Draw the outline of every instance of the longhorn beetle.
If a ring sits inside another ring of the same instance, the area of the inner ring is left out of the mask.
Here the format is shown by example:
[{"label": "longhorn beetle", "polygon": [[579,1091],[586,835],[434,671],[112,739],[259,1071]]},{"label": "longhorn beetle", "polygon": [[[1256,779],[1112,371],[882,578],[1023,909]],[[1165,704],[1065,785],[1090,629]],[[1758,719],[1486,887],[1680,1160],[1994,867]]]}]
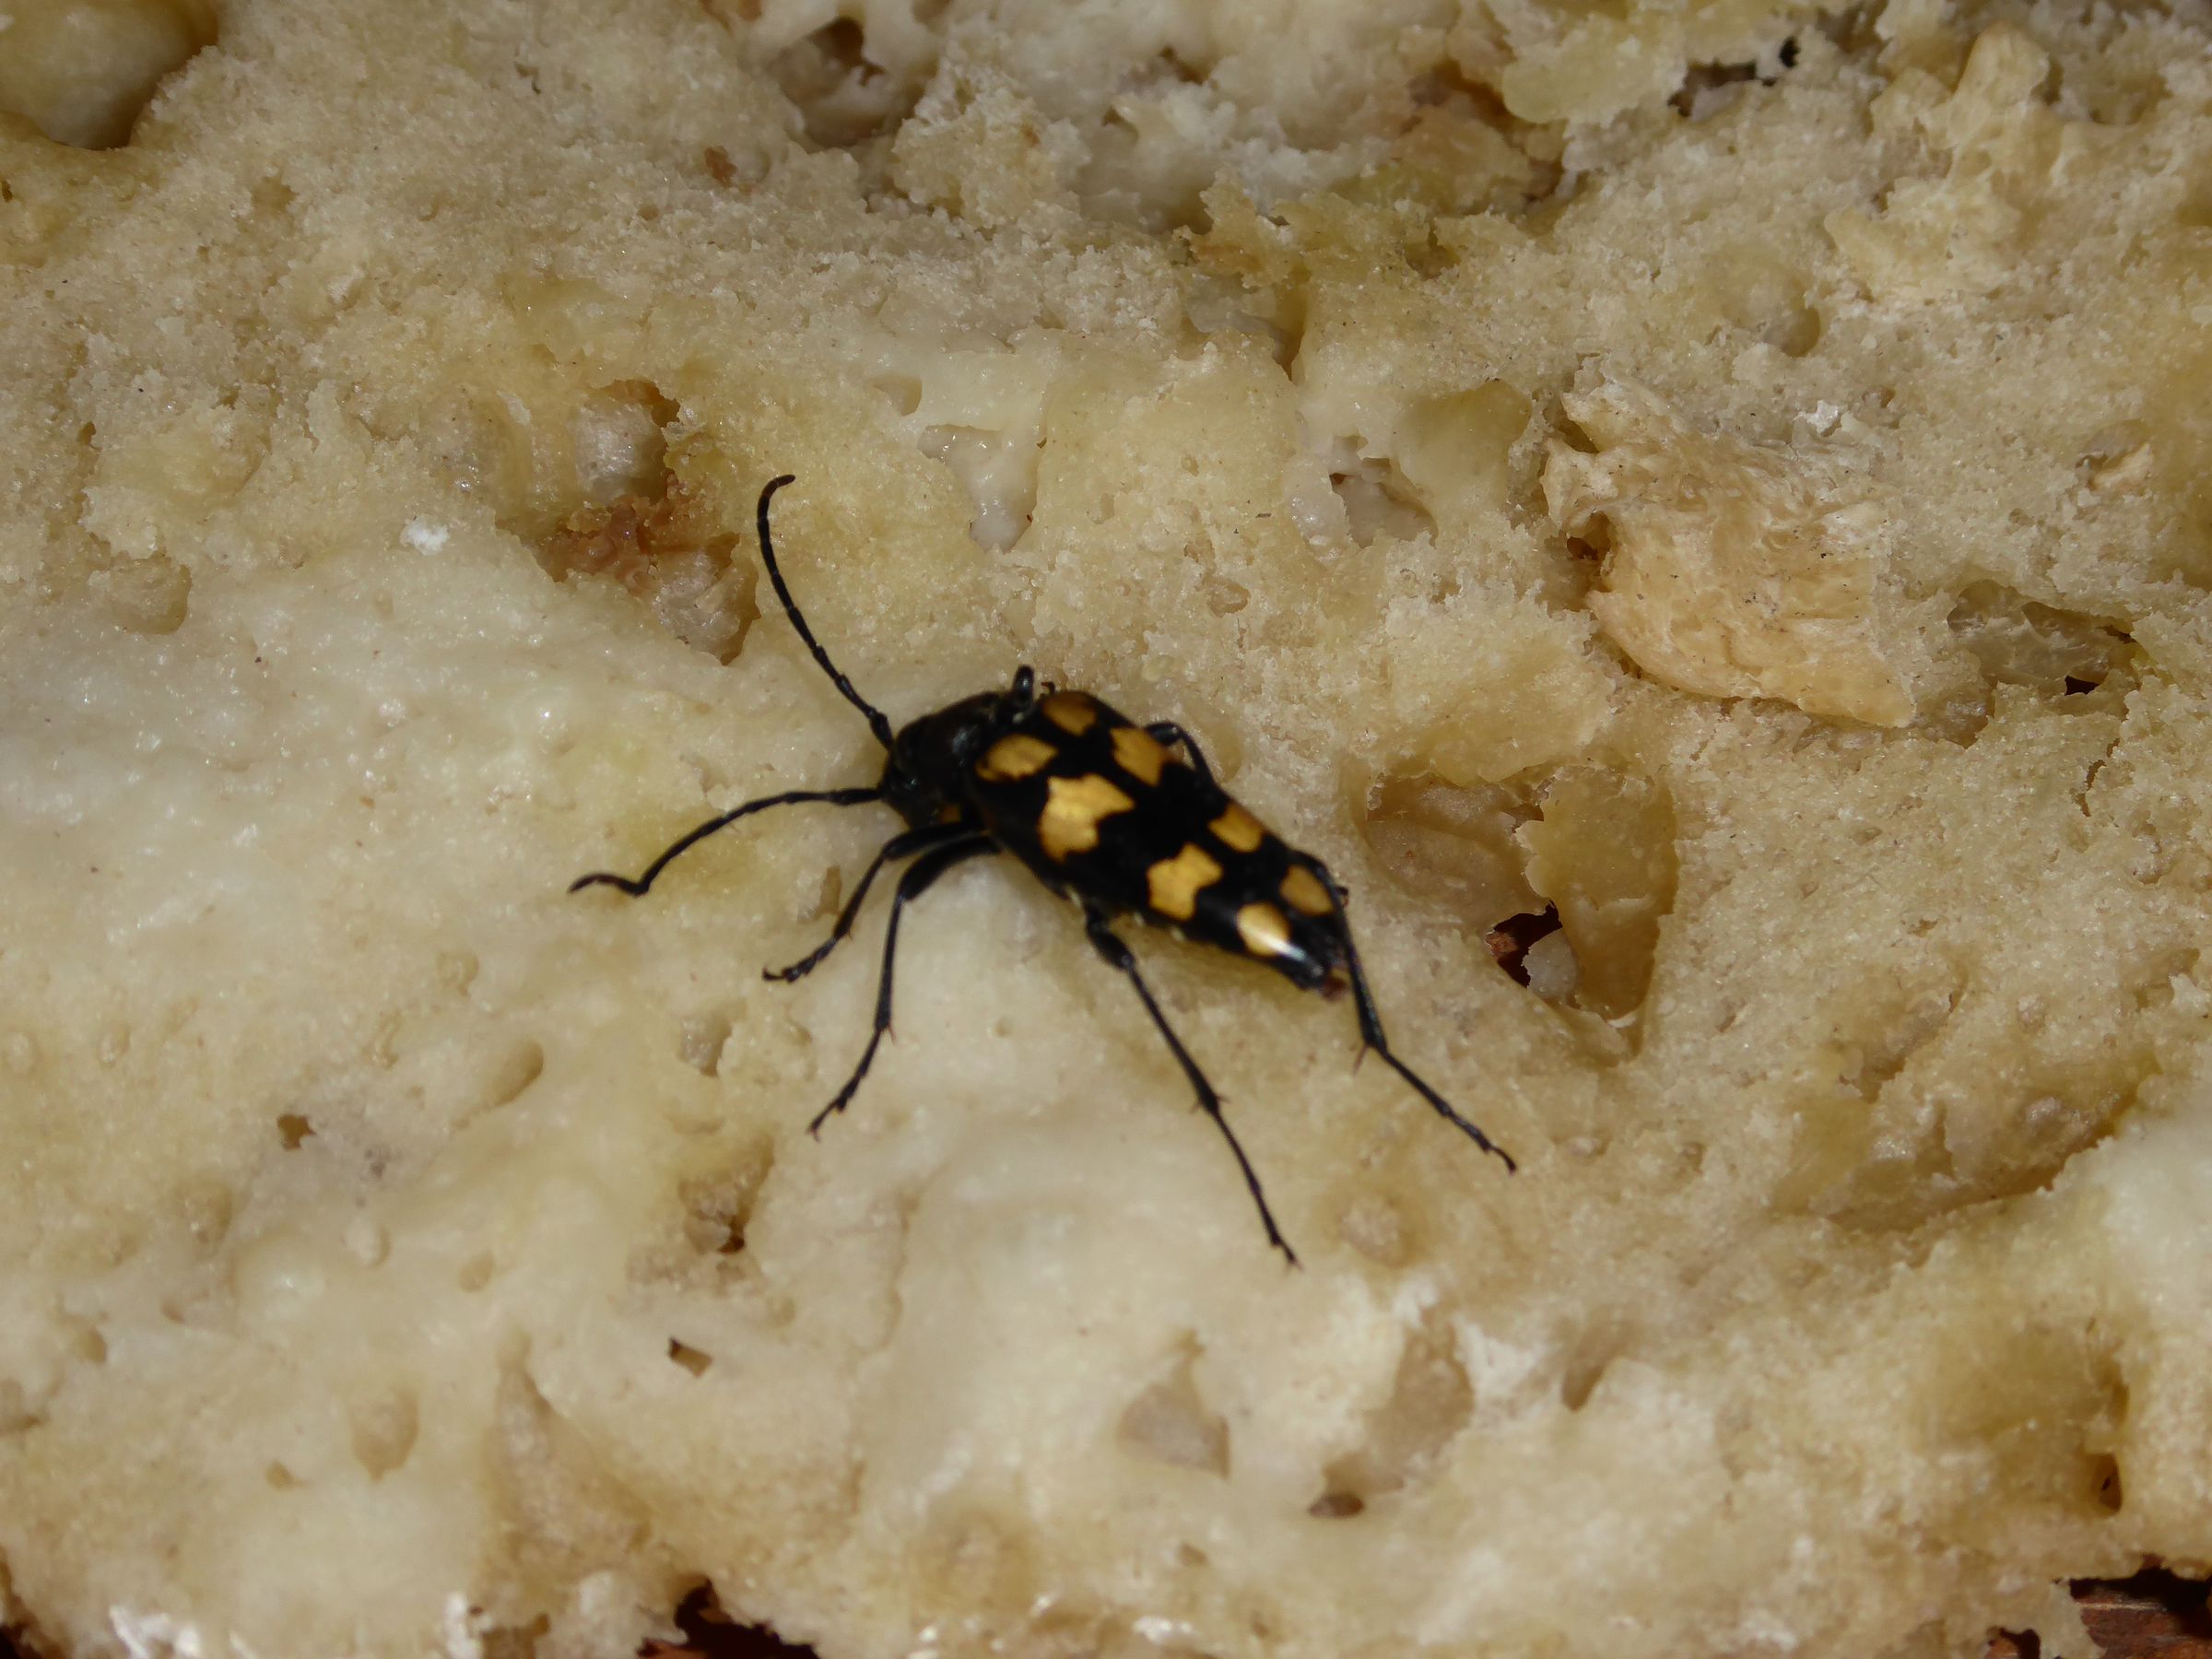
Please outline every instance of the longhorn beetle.
[{"label": "longhorn beetle", "polygon": [[604,871],[581,877],[569,891],[603,884],[641,897],[677,857],[733,822],[771,807],[800,803],[889,805],[909,826],[880,847],[820,947],[764,978],[790,983],[811,972],[850,933],[876,875],[889,862],[912,859],[898,883],[887,924],[873,1027],[854,1071],[809,1125],[813,1135],[853,1100],[891,1024],[894,959],[901,912],[950,868],[977,856],[1011,853],[1051,890],[1078,904],[1092,948],[1128,981],[1208,1115],[1228,1141],[1272,1245],[1297,1265],[1216,1091],[1170,1025],[1112,922],[1124,914],[1263,963],[1301,988],[1339,995],[1349,981],[1364,1050],[1373,1050],[1443,1119],[1513,1170],[1513,1160],[1391,1052],[1348,929],[1344,891],[1320,859],[1283,842],[1219,786],[1195,740],[1172,721],[1136,725],[1090,694],[1038,686],[1030,666],[1018,666],[1007,689],[979,692],[895,729],[858,692],[814,637],[779,570],[770,532],[771,500],[793,477],[771,480],[758,499],[757,524],[761,557],[783,611],[816,662],[865,720],[888,758],[876,785],[783,792],[747,802],[698,826],[665,848],[636,879]]}]

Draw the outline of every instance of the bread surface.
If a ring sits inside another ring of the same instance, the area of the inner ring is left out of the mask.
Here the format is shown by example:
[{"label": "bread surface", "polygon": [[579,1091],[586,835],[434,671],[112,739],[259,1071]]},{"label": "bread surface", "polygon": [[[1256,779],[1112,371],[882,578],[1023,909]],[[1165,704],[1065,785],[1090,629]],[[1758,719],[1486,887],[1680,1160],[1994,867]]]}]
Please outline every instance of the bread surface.
[{"label": "bread surface", "polygon": [[[2203,6],[1719,4],[1265,0],[1154,6],[862,1],[31,1],[0,42],[0,1623],[76,1659],[628,1653],[695,1586],[833,1659],[1965,1653],[2000,1624],[2085,1651],[2063,1578],[2212,1564],[2212,15]],[[1304,1269],[1269,1251],[1232,1164],[1126,987],[1011,860],[962,868],[908,917],[895,1036],[845,1116],[805,1135],[865,1039],[881,917],[797,986],[759,979],[819,940],[891,815],[792,807],[702,845],[642,901],[564,889],[755,794],[870,782],[881,756],[775,610],[750,545],[753,495],[778,473],[784,568],[836,660],[896,720],[1006,680],[1016,664],[1193,733],[1246,805],[1336,871],[1396,1048],[1522,1161],[1509,1178],[1357,1049],[1350,1014],[1228,957],[1139,936],[1160,1002],[1224,1095]]]}]

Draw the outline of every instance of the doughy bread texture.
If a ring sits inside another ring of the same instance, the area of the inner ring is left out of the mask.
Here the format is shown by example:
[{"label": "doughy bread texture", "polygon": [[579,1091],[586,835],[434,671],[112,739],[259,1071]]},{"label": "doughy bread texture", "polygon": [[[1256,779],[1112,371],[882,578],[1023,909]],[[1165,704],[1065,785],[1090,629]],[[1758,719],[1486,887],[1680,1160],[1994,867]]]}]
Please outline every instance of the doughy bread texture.
[{"label": "doughy bread texture", "polygon": [[[832,1659],[1945,1654],[2008,1626],[2084,1655],[2064,1577],[2212,1561],[2212,15],[2202,6],[1753,0],[1201,0],[1134,6],[1006,0],[14,0],[0,18],[0,1616],[31,1651],[79,1659],[577,1658],[629,1653],[696,1587]],[[882,915],[798,985],[760,979],[821,939],[891,815],[794,806],[700,846],[645,900],[565,889],[756,794],[872,782],[881,754],[776,611],[750,542],[753,497],[778,473],[783,563],[828,649],[896,720],[1005,681],[1016,664],[1194,734],[1241,801],[1337,872],[1396,1048],[1522,1161],[1509,1177],[1358,1049],[1349,1008],[1156,933],[1134,941],[1168,1016],[1220,1088],[1304,1268],[1269,1251],[1225,1147],[1076,915],[1006,859],[963,866],[907,916],[895,1031],[851,1112],[806,1135],[866,1037]]]}]

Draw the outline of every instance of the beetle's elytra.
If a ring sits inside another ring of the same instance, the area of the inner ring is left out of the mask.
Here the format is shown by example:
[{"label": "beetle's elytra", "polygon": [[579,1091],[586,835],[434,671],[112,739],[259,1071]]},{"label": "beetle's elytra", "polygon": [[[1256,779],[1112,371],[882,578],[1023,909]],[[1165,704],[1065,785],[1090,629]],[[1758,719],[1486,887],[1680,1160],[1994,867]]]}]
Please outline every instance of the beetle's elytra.
[{"label": "beetle's elytra", "polygon": [[816,661],[865,718],[888,757],[875,785],[778,794],[747,802],[699,826],[671,844],[635,879],[603,871],[579,877],[570,891],[604,884],[641,897],[680,853],[736,820],[775,806],[888,804],[909,826],[877,851],[822,946],[767,977],[790,982],[810,971],[849,934],[876,876],[889,862],[912,859],[898,882],[888,920],[872,1032],[853,1074],[809,1125],[813,1134],[852,1100],[890,1026],[896,944],[902,909],[952,866],[977,856],[1010,853],[1048,888],[1080,906],[1090,944],[1126,978],[1236,1159],[1271,1244],[1296,1265],[1250,1161],[1223,1113],[1220,1099],[1165,1018],[1112,921],[1124,914],[1265,964],[1301,987],[1335,994],[1350,986],[1364,1047],[1377,1053],[1439,1115],[1512,1169],[1513,1160],[1391,1052],[1348,929],[1342,891],[1322,861],[1282,841],[1218,785],[1196,743],[1173,722],[1137,725],[1088,693],[1038,687],[1029,665],[1018,668],[1008,688],[970,696],[895,730],[835,666],[806,624],[776,562],[770,528],[771,501],[790,475],[765,486],[756,509],[760,554],[783,611]]}]

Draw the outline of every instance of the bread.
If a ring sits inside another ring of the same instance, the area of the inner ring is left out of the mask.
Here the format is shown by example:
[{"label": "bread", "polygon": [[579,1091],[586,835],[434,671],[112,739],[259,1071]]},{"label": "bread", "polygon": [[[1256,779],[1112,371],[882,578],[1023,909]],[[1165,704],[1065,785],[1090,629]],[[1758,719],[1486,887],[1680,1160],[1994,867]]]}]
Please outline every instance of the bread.
[{"label": "bread", "polygon": [[[182,1659],[622,1653],[695,1588],[831,1658],[1942,1653],[2005,1625],[2084,1653],[2064,1577],[2212,1565],[2212,1100],[2206,1094],[2212,697],[2212,23],[2200,7],[1508,4],[678,4],[17,0],[0,56],[0,1618],[40,1653]],[[1195,735],[1244,804],[1335,870],[1396,1049],[1521,1160],[1509,1177],[1358,1050],[1351,1014],[1219,952],[1135,937],[1161,1006],[1219,1088],[1304,1268],[1285,1268],[1172,1060],[1067,911],[1006,859],[950,876],[907,919],[895,1033],[850,1112],[805,1135],[865,1040],[881,916],[801,984],[759,979],[819,941],[892,815],[796,806],[733,827],[639,900],[565,889],[756,794],[871,782],[881,754],[758,582],[752,500],[779,473],[783,566],[825,647],[899,721],[1036,670]]]}]

